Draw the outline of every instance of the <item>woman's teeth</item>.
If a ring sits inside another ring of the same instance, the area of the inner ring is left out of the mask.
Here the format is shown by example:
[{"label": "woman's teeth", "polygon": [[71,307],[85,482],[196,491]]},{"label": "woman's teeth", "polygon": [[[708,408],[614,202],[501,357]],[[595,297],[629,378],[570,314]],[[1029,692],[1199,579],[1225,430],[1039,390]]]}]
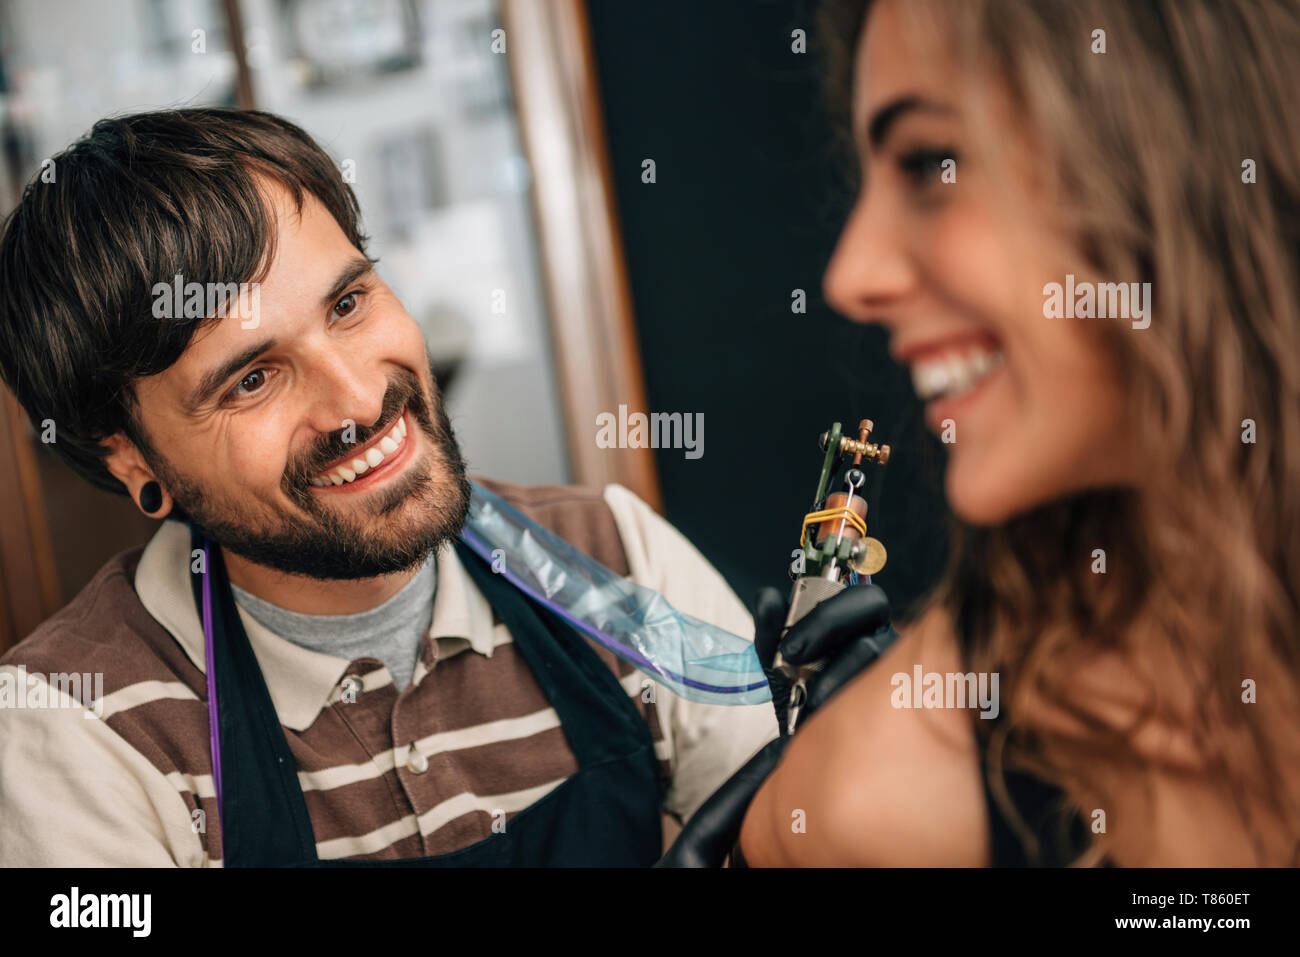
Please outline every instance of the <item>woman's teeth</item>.
[{"label": "woman's teeth", "polygon": [[311,485],[319,487],[347,484],[355,480],[358,476],[382,463],[386,458],[399,450],[408,433],[404,414],[378,444],[349,461],[335,467],[315,478],[311,479]]},{"label": "woman's teeth", "polygon": [[913,363],[911,369],[914,388],[921,401],[926,401],[941,396],[952,398],[970,391],[984,378],[1003,364],[1005,357],[1001,350],[977,349],[960,354],[953,352],[936,358],[921,360]]}]

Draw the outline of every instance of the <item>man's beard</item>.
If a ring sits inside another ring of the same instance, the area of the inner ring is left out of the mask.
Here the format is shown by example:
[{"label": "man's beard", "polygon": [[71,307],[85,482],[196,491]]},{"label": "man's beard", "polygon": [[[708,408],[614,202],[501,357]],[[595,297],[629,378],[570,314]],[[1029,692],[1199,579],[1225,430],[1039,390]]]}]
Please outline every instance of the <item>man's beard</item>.
[{"label": "man's beard", "polygon": [[[324,436],[316,447],[291,461],[280,486],[305,515],[262,509],[259,517],[242,518],[238,503],[218,500],[194,480],[178,475],[169,462],[151,463],[184,513],[214,542],[256,564],[287,573],[328,580],[364,579],[414,568],[461,530],[468,512],[470,489],[464,462],[436,386],[431,409],[417,375],[406,370],[390,380],[377,426],[366,430],[357,429],[354,442],[344,442],[344,429]],[[309,481],[331,463],[391,428],[405,406],[412,421],[429,440],[433,450],[405,467],[405,474],[373,492],[354,493],[340,501],[357,503],[346,513],[330,507],[323,499],[339,497],[314,494]],[[384,525],[375,530],[372,524],[413,503],[415,513],[399,527]]]}]

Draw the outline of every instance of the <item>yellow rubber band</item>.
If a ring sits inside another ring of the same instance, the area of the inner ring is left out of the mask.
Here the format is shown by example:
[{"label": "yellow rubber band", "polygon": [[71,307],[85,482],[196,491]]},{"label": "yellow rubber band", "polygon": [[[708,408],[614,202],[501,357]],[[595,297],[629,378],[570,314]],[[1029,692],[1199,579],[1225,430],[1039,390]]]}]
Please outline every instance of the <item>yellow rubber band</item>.
[{"label": "yellow rubber band", "polygon": [[845,520],[862,535],[866,536],[866,525],[864,519],[847,506],[825,509],[805,514],[799,540],[803,542],[809,525],[841,518]]}]

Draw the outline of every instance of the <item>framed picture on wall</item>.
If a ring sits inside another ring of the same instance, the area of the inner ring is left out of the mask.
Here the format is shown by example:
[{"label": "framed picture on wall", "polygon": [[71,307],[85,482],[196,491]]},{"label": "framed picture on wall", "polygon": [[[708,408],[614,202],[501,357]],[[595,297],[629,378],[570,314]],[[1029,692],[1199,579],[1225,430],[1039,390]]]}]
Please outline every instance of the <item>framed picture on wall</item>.
[{"label": "framed picture on wall", "polygon": [[322,88],[354,83],[358,78],[408,70],[419,66],[422,56],[417,6],[409,0],[279,0],[291,55],[305,65],[306,82],[309,88]]}]

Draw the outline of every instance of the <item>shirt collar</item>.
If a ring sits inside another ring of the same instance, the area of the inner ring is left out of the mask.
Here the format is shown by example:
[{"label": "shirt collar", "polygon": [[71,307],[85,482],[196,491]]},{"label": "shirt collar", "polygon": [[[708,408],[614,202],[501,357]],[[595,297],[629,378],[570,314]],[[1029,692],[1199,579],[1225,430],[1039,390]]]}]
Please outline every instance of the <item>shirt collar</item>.
[{"label": "shirt collar", "polygon": [[[312,724],[347,671],[350,660],[303,648],[273,633],[237,606],[238,611],[281,723],[299,732]],[[136,572],[134,587],[144,607],[177,641],[195,666],[206,674],[205,640],[190,581],[190,526],[177,521],[164,521],[144,550]],[[426,637],[435,641],[440,660],[469,648],[490,658],[494,645],[494,617],[490,604],[470,579],[449,541],[440,546],[436,557],[437,575],[433,619]]]},{"label": "shirt collar", "polygon": [[460,560],[452,543],[444,542],[437,554],[438,585],[435,593],[434,610],[429,636],[439,642],[439,659],[443,659],[468,647],[481,655],[491,658],[494,646],[494,614],[489,602],[473,582]]}]

